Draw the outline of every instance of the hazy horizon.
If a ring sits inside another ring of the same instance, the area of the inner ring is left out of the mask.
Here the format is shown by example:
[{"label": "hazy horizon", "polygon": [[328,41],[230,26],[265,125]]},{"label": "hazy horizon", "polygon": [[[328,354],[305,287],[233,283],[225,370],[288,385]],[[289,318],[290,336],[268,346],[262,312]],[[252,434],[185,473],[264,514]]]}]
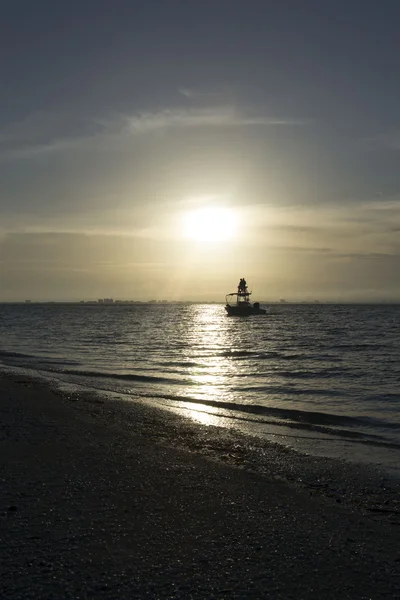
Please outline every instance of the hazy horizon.
[{"label": "hazy horizon", "polygon": [[121,0],[103,6],[95,1],[62,3],[20,0],[3,6],[1,28],[4,51],[1,57],[0,131],[0,301],[75,301],[111,297],[117,299],[222,301],[244,275],[256,300],[355,302],[400,302],[400,98],[398,26],[400,7],[395,1],[365,1],[360,8],[342,0],[322,5],[315,1],[277,3],[264,0],[205,2],[128,2]]},{"label": "hazy horizon", "polygon": [[[103,298],[99,299],[87,298],[78,300],[33,300],[29,299],[21,300],[0,301],[0,304],[22,304],[26,305],[45,304],[77,304],[95,306],[114,306],[139,304],[214,304],[225,305],[226,300],[215,299],[184,298],[177,300],[160,299],[162,300],[152,299],[141,300],[130,298],[111,298],[112,302],[105,302]],[[258,297],[253,300],[258,300],[262,305],[291,304],[296,305],[300,304],[311,305],[376,305],[378,306],[385,305],[399,306],[400,302],[395,300],[357,300],[313,299],[299,300],[287,298],[283,299],[267,299]]]}]

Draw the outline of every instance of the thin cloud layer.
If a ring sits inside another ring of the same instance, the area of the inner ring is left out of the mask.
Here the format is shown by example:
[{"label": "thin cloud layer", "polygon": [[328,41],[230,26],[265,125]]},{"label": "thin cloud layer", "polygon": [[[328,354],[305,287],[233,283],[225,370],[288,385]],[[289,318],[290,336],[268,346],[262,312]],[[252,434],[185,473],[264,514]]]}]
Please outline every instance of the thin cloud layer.
[{"label": "thin cloud layer", "polygon": [[365,138],[363,141],[365,146],[368,150],[379,151],[383,149],[395,151],[400,151],[400,130],[395,130]]},{"label": "thin cloud layer", "polygon": [[214,108],[165,110],[154,113],[144,113],[134,116],[129,119],[129,124],[131,132],[140,132],[153,131],[158,129],[182,127],[243,127],[257,125],[264,127],[279,126],[302,125],[306,122],[293,119],[285,119],[273,118],[262,116],[249,116],[229,106],[225,106]]},{"label": "thin cloud layer", "polygon": [[[305,252],[317,255],[330,253],[336,256],[394,256],[400,252],[400,243],[398,233],[400,226],[400,201],[393,199],[387,202],[383,198],[381,207],[378,202],[347,206],[323,205],[316,207],[301,206],[283,207],[276,205],[237,205],[233,208],[247,235],[235,241],[238,247],[254,246],[264,253],[285,251],[289,253]],[[82,211],[78,220],[73,214],[64,213],[57,216],[42,216],[29,213],[10,215],[3,220],[3,231],[24,234],[73,234],[129,237],[133,239],[154,240],[179,243],[184,237],[180,225],[182,212],[198,205],[179,201],[161,204],[153,203],[141,208],[99,209],[94,208],[90,211]],[[203,206],[209,201],[207,197],[202,201]]]},{"label": "thin cloud layer", "polygon": [[304,125],[307,121],[254,115],[249,115],[238,109],[230,106],[217,106],[205,108],[186,108],[166,109],[154,112],[147,111],[135,113],[131,115],[117,115],[110,118],[78,118],[72,115],[35,113],[29,116],[23,121],[9,125],[0,132],[0,159],[5,160],[22,159],[45,154],[65,151],[100,143],[104,146],[111,140],[114,145],[119,138],[125,142],[129,136],[143,135],[166,129],[219,128],[294,126]]}]

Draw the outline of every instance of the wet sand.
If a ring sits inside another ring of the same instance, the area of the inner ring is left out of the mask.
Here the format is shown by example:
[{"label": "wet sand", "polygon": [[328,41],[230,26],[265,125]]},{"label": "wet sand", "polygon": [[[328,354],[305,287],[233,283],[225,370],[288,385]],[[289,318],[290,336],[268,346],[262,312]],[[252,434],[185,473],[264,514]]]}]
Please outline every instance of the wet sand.
[{"label": "wet sand", "polygon": [[29,378],[0,376],[0,540],[0,586],[2,599],[55,598],[272,598],[359,599],[400,598],[400,509],[398,487],[378,472],[332,460],[304,458],[272,444],[264,445],[217,428],[200,426],[158,409],[87,394],[60,394]]}]

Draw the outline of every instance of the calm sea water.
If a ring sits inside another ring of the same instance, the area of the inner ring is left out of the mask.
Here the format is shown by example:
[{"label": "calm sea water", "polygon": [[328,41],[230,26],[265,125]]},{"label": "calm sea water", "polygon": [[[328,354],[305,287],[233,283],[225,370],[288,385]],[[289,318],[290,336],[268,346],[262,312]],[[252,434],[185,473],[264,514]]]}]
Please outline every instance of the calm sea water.
[{"label": "calm sea water", "polygon": [[47,305],[0,305],[0,363],[3,369],[23,369],[57,381],[59,385],[110,391],[154,401],[201,423],[237,428],[307,452],[381,464],[391,469],[399,469],[400,447],[400,306],[326,305],[270,305],[266,316],[243,318],[227,317],[222,305]]}]

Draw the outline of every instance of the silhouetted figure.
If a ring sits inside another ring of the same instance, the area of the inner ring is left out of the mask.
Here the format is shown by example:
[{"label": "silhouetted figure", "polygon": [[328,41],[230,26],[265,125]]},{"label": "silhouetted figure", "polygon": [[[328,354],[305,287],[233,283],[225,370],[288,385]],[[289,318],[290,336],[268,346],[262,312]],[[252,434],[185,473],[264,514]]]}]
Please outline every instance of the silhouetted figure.
[{"label": "silhouetted figure", "polygon": [[247,283],[245,279],[243,278],[241,278],[239,282],[238,289],[238,293],[245,293],[247,289]]}]

